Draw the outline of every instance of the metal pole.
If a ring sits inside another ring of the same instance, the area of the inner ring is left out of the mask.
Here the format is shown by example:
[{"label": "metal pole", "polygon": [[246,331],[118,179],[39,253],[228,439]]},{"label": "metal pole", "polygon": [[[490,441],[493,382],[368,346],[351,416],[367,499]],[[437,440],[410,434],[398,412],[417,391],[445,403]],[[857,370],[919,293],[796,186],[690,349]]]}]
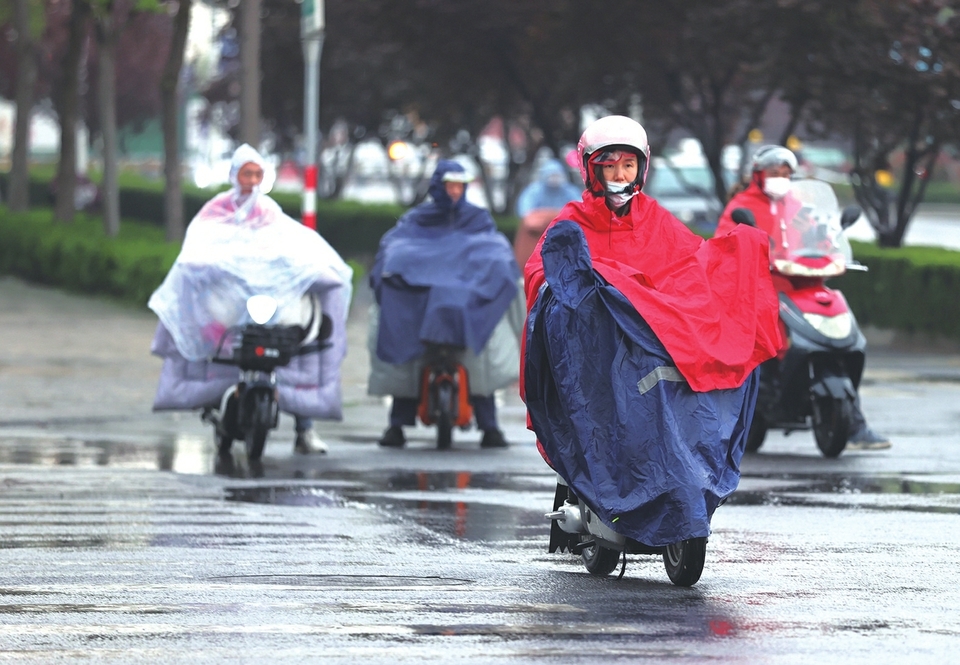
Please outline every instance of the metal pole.
[{"label": "metal pole", "polygon": [[324,35],[322,30],[303,39],[303,46],[305,66],[305,87],[304,116],[305,144],[306,153],[305,160],[303,201],[302,208],[302,223],[309,228],[316,229],[316,200],[318,149],[320,59]]}]

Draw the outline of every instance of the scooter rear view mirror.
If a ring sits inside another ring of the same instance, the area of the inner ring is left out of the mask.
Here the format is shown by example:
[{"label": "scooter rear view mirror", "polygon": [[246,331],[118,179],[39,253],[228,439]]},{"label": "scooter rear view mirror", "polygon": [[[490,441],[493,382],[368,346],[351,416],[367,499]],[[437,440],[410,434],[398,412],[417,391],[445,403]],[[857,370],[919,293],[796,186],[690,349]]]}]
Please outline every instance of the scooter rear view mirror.
[{"label": "scooter rear view mirror", "polygon": [[731,219],[738,224],[745,224],[749,226],[756,227],[756,222],[755,217],[750,209],[742,208],[735,208],[731,214]]},{"label": "scooter rear view mirror", "polygon": [[860,207],[856,205],[850,205],[843,209],[840,222],[843,229],[846,229],[853,225],[861,215],[862,211]]},{"label": "scooter rear view mirror", "polygon": [[259,325],[264,325],[271,319],[276,312],[278,306],[276,300],[269,296],[263,295],[253,295],[247,301],[247,310],[253,321]]}]

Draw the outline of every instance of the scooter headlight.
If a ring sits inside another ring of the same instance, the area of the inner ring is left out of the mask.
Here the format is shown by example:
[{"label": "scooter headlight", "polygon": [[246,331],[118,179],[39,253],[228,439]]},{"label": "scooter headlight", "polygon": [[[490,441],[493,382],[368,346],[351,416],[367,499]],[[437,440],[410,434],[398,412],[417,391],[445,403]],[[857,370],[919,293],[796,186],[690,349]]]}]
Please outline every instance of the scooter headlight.
[{"label": "scooter headlight", "polygon": [[277,301],[271,297],[264,295],[253,295],[247,301],[247,310],[251,318],[256,324],[263,325],[269,321],[277,311],[278,305]]},{"label": "scooter headlight", "polygon": [[804,313],[803,317],[815,330],[826,337],[833,339],[844,339],[850,335],[852,328],[852,318],[849,313],[845,313],[830,317],[820,315],[811,313]]}]

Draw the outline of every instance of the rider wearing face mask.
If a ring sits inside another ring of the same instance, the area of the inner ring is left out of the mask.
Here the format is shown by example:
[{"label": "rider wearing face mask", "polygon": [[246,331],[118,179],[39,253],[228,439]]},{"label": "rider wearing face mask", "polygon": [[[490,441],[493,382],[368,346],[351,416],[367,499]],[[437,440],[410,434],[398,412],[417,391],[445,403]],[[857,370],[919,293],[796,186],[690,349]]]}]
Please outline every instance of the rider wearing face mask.
[{"label": "rider wearing face mask", "polygon": [[[585,129],[578,146],[580,173],[586,187],[581,200],[566,204],[552,225],[568,220],[575,222],[583,233],[594,269],[624,294],[671,353],[676,365],[695,391],[739,386],[758,364],[774,355],[782,344],[778,326],[777,301],[770,276],[767,244],[756,230],[743,228],[708,244],[642,191],[649,161],[649,146],[645,130],[638,122],[623,116],[606,116]],[[541,251],[546,234],[524,267],[527,304],[535,302],[546,275]],[[735,257],[732,262],[718,260],[722,257]]]},{"label": "rider wearing face mask", "polygon": [[[794,153],[785,147],[776,145],[764,145],[753,156],[750,183],[745,189],[731,198],[722,214],[715,232],[715,237],[723,236],[738,225],[731,218],[732,211],[738,208],[746,208],[753,213],[757,227],[773,237],[776,232],[776,222],[784,213],[785,207],[791,204],[788,193],[791,186],[791,178],[797,170],[798,164]],[[873,450],[890,448],[891,444],[887,438],[874,432],[867,424],[861,409],[859,394],[853,408],[853,432],[847,445],[846,450]],[[788,218],[793,214],[787,213]]]},{"label": "rider wearing face mask", "polygon": [[783,200],[790,188],[790,178],[797,169],[797,160],[793,152],[783,146],[767,145],[761,147],[755,154],[752,161],[751,177],[749,185],[731,199],[720,218],[715,235],[720,236],[737,226],[730,216],[735,208],[747,208],[753,213],[758,228],[773,236],[774,222],[782,213]]},{"label": "rider wearing face mask", "polygon": [[[708,535],[711,510],[736,486],[746,423],[753,408],[758,365],[775,355],[781,345],[777,298],[769,269],[769,247],[765,233],[743,226],[720,238],[704,241],[642,190],[651,153],[644,128],[626,116],[606,116],[586,127],[578,145],[580,173],[586,187],[581,200],[565,205],[524,266],[528,311],[520,389],[543,456],[585,503],[604,506],[606,524],[615,523],[638,542],[669,542]],[[722,487],[715,480],[722,477],[731,483]],[[705,406],[729,399],[727,406]]]}]

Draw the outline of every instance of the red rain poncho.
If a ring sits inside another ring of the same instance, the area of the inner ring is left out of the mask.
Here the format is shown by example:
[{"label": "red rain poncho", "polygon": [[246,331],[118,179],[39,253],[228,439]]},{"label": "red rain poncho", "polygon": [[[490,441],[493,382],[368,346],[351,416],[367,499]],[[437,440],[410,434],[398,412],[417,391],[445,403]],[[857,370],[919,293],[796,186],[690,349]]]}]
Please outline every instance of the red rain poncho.
[{"label": "red rain poncho", "polygon": [[[768,236],[756,228],[740,227],[723,236],[706,241],[693,233],[651,198],[641,193],[634,197],[629,215],[619,219],[606,207],[604,199],[585,192],[585,201],[567,203],[555,220],[573,220],[582,227],[595,269],[631,302],[669,352],[678,369],[695,392],[738,387],[755,367],[776,354],[782,343],[778,323],[778,299],[770,277]],[[544,280],[540,250],[545,233],[524,269],[528,312]]]}]

